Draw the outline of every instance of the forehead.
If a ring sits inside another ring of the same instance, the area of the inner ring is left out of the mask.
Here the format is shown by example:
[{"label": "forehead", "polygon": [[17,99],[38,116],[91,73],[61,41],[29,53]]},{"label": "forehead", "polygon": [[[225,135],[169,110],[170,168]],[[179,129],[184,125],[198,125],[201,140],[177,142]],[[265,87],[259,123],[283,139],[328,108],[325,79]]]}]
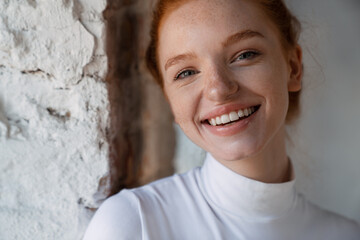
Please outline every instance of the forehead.
[{"label": "forehead", "polygon": [[269,20],[258,5],[251,2],[253,0],[192,0],[185,3],[169,13],[163,18],[159,31],[159,51],[160,63],[163,58],[183,49],[178,48],[191,48],[200,40],[205,44],[206,41],[221,41],[230,35],[243,30],[249,29],[260,32],[266,37],[268,35],[274,35],[276,29]]},{"label": "forehead", "polygon": [[179,4],[177,8],[174,12],[177,11],[177,14],[185,16],[188,23],[195,23],[195,21],[207,21],[211,20],[212,23],[215,23],[217,19],[221,18],[225,20],[232,18],[237,18],[245,13],[250,18],[255,12],[250,10],[256,6],[248,0],[191,0],[185,2],[181,5]]}]

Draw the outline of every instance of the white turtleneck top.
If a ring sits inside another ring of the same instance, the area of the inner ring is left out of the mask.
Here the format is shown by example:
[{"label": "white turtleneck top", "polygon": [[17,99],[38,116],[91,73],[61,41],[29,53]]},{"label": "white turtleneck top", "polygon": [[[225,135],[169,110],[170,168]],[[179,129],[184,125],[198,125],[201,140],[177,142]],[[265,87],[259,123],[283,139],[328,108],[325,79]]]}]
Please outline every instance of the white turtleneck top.
[{"label": "white turtleneck top", "polygon": [[246,178],[228,169],[208,154],[204,164],[201,168],[196,168],[184,174],[172,176],[135,189],[123,190],[119,193],[106,200],[96,213],[91,222],[83,240],[217,240],[360,240],[360,226],[355,222],[330,212],[321,209],[305,200],[303,196],[295,192],[294,181],[278,184],[267,184]]}]

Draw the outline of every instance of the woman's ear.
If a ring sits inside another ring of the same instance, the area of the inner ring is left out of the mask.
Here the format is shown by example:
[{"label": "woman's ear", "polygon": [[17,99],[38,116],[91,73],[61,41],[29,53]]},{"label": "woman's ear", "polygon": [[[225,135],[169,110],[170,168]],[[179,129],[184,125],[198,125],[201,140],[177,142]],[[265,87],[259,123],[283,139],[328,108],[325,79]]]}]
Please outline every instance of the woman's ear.
[{"label": "woman's ear", "polygon": [[301,48],[298,44],[294,49],[290,51],[289,55],[289,59],[290,75],[288,85],[288,91],[291,92],[297,92],[301,90],[302,84],[303,69],[302,56],[302,50]]}]

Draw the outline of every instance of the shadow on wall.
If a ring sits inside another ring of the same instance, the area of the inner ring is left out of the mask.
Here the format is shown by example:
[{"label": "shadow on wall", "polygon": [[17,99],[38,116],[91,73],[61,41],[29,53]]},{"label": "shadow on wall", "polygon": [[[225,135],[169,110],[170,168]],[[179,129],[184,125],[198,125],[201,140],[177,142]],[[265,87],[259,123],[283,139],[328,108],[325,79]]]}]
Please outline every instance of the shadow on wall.
[{"label": "shadow on wall", "polygon": [[25,119],[21,119],[21,120],[13,118],[12,117],[7,115],[7,111],[4,100],[2,96],[0,96],[0,141],[6,139],[23,140],[24,138],[23,123],[27,124],[29,120]]},{"label": "shadow on wall", "polygon": [[1,96],[0,97],[0,139],[5,138],[9,138],[10,133],[9,130],[9,123],[7,117],[5,116],[3,102]]},{"label": "shadow on wall", "polygon": [[108,6],[104,12],[104,16],[107,22],[107,49],[109,69],[107,79],[110,103],[111,107],[110,114],[110,129],[107,135],[110,145],[110,189],[107,195],[112,195],[124,188],[132,188],[169,175],[173,173],[173,159],[175,144],[175,135],[172,125],[172,116],[159,87],[155,85],[145,68],[144,58],[146,46],[148,41],[149,24],[151,15],[151,11],[154,1],[130,0],[108,0]]}]

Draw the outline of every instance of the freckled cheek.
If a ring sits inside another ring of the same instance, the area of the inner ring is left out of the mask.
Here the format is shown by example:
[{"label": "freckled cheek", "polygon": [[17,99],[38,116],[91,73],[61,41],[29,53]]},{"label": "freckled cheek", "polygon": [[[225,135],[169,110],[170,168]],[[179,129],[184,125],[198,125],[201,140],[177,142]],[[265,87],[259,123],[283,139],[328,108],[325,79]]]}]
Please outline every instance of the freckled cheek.
[{"label": "freckled cheek", "polygon": [[238,73],[238,79],[239,83],[243,86],[244,89],[247,89],[260,96],[264,97],[271,92],[275,90],[276,90],[276,77],[270,72],[265,69],[261,68],[255,68],[250,71]]},{"label": "freckled cheek", "polygon": [[258,89],[259,93],[268,94],[283,95],[285,92],[287,95],[287,84],[286,75],[285,71],[280,68],[282,67],[275,64],[268,63],[270,64],[263,64],[258,67],[253,69],[252,76],[250,76],[250,82],[254,88]]},{"label": "freckled cheek", "polygon": [[253,68],[251,72],[249,71],[247,75],[244,75],[243,81],[244,87],[248,88],[252,92],[262,98],[266,107],[265,110],[268,117],[273,117],[275,112],[278,116],[285,115],[287,111],[288,99],[287,85],[286,76],[286,72],[283,71],[280,66],[272,64],[264,64]]},{"label": "freckled cheek", "polygon": [[[271,79],[272,81],[268,84],[267,88],[268,90],[266,98],[267,103],[268,107],[269,116],[272,116],[272,118],[279,119],[285,119],[288,107],[288,93],[286,85],[281,79],[280,75],[279,78]],[[278,80],[280,79],[281,81]]]},{"label": "freckled cheek", "polygon": [[180,125],[184,125],[193,122],[194,117],[196,113],[196,104],[190,94],[183,91],[178,91],[174,94],[171,94],[171,97],[169,97],[169,102],[176,122]]}]

